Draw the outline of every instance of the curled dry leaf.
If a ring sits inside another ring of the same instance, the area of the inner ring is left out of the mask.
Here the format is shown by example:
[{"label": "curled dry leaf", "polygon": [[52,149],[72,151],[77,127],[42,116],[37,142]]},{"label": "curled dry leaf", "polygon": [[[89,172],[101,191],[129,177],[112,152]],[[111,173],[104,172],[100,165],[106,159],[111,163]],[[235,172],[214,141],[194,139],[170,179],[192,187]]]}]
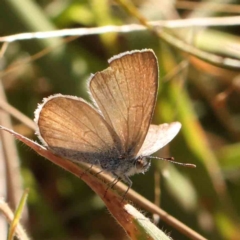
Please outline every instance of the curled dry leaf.
[{"label": "curled dry leaf", "polygon": [[106,206],[114,217],[123,228],[131,239],[171,239],[153,224],[146,218],[136,209],[132,205],[128,204],[126,200],[124,200],[120,194],[112,189],[108,189],[107,195],[106,190],[107,186],[103,179],[109,181],[111,178],[104,176],[99,177],[94,173],[98,173],[97,168],[90,171],[86,171],[86,166],[82,165],[80,167],[72,162],[68,161],[57,156],[52,153],[42,146],[35,142],[13,131],[2,126],[0,126],[0,130],[1,129],[8,132],[35,151],[40,155],[46,158],[55,164],[73,174],[84,181],[88,185],[99,195],[106,205]]}]

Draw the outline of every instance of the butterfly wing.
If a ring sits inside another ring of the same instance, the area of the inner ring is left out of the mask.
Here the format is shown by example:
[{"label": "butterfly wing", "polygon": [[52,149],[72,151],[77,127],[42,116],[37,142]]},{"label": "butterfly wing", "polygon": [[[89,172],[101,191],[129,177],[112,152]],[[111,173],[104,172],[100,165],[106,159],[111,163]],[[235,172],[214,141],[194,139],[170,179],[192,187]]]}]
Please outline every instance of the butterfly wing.
[{"label": "butterfly wing", "polygon": [[93,100],[100,110],[108,123],[115,131],[119,137],[123,145],[123,153],[127,154],[129,157],[136,156],[142,145],[147,133],[152,117],[156,101],[158,86],[158,66],[155,54],[150,50],[144,50],[140,51],[133,51],[118,55],[109,60],[109,66],[106,70],[99,72],[92,76],[89,84],[90,90]]},{"label": "butterfly wing", "polygon": [[35,121],[37,124],[38,129],[37,134],[42,143],[59,156],[70,159],[74,161],[83,161],[92,164],[97,164],[99,159],[115,157],[119,156],[120,141],[117,135],[110,128],[99,112],[98,112],[90,105],[80,98],[69,96],[63,96],[59,94],[50,97],[44,100],[43,104],[39,106],[35,113]]},{"label": "butterfly wing", "polygon": [[167,123],[159,125],[150,125],[150,127],[144,142],[138,154],[138,156],[148,156],[152,154],[160,149],[170,142],[177,134],[181,128],[181,124],[178,122],[172,122],[174,123],[167,124]]}]

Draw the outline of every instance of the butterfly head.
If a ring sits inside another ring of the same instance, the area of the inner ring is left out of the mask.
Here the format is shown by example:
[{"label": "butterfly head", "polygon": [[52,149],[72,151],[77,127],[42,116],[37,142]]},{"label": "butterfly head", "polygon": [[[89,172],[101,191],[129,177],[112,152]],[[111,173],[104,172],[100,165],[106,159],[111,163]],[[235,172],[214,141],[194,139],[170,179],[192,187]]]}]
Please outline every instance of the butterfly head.
[{"label": "butterfly head", "polygon": [[151,164],[151,160],[145,156],[139,156],[135,161],[135,169],[136,173],[145,173],[149,168]]}]

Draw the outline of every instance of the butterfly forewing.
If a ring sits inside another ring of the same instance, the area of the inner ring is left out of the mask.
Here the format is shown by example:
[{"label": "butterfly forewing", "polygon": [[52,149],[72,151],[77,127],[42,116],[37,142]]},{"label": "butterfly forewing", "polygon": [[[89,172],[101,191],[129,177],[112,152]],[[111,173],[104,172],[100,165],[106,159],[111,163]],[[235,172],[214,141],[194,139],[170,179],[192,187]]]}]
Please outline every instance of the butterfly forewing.
[{"label": "butterfly forewing", "polygon": [[160,149],[170,142],[177,134],[181,128],[181,124],[178,122],[174,122],[169,124],[152,125],[151,123],[149,130],[142,146],[138,154],[138,156],[147,156],[152,154]]},{"label": "butterfly forewing", "polygon": [[43,143],[50,149],[62,157],[70,159],[74,161],[83,161],[95,164],[97,160],[101,160],[103,158],[115,158],[120,155],[118,148],[121,149],[118,137],[114,131],[112,131],[103,118],[97,111],[83,100],[79,98],[69,96],[55,95],[45,100],[43,104],[37,109],[35,122],[36,121],[38,126],[39,136]]},{"label": "butterfly forewing", "polygon": [[136,156],[142,145],[147,133],[153,113],[155,105],[158,87],[158,67],[157,60],[152,50],[143,50],[141,51],[133,51],[118,55],[109,60],[109,67],[104,71],[96,73],[90,80],[90,91],[96,104],[101,111],[105,119],[118,135],[123,145],[123,152],[129,156]]}]

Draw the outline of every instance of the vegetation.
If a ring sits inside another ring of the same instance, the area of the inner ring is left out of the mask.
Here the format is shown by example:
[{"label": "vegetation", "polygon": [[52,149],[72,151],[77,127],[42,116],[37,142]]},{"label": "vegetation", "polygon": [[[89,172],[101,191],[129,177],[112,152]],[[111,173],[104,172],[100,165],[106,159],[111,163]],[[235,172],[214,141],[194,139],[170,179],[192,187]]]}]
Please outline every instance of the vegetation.
[{"label": "vegetation", "polygon": [[[240,187],[240,127],[240,82],[239,75],[240,63],[238,27],[240,17],[234,17],[240,6],[204,2],[192,3],[184,6],[185,1],[177,1],[173,7],[166,1],[138,1],[130,2],[122,0],[111,2],[102,0],[78,1],[58,1],[3,0],[0,9],[0,40],[1,44],[0,59],[0,124],[20,134],[14,136],[36,151],[31,151],[5,131],[0,131],[1,146],[0,151],[0,169],[1,173],[0,188],[1,195],[8,204],[10,209],[3,200],[0,201],[1,217],[10,224],[9,236],[13,235],[13,227],[17,231],[19,239],[27,239],[26,234],[34,240],[47,239],[61,240],[70,239],[128,239],[127,234],[133,239],[227,239],[238,239],[240,234]],[[177,121],[182,122],[182,129],[175,139],[166,147],[155,155],[161,157],[173,156],[177,162],[197,164],[197,169],[186,168],[153,159],[151,169],[145,174],[132,177],[134,191],[130,191],[124,201],[121,194],[127,188],[122,184],[118,184],[115,189],[109,189],[105,198],[105,191],[111,179],[101,174],[96,176],[97,169],[86,173],[85,166],[79,166],[56,157],[44,149],[23,137],[36,140],[35,127],[32,121],[34,111],[43,98],[56,93],[76,95],[89,101],[86,84],[91,74],[102,70],[107,67],[107,59],[121,52],[146,48],[153,49],[158,58],[160,74],[158,98],[153,121],[155,124]],[[8,228],[0,224],[1,239],[7,239]],[[20,224],[27,230],[25,234],[20,226],[15,227],[21,214]],[[157,223],[158,229],[140,213]],[[10,210],[17,211],[14,218]],[[26,188],[30,189],[26,200]],[[126,203],[131,199],[131,205]]]}]

